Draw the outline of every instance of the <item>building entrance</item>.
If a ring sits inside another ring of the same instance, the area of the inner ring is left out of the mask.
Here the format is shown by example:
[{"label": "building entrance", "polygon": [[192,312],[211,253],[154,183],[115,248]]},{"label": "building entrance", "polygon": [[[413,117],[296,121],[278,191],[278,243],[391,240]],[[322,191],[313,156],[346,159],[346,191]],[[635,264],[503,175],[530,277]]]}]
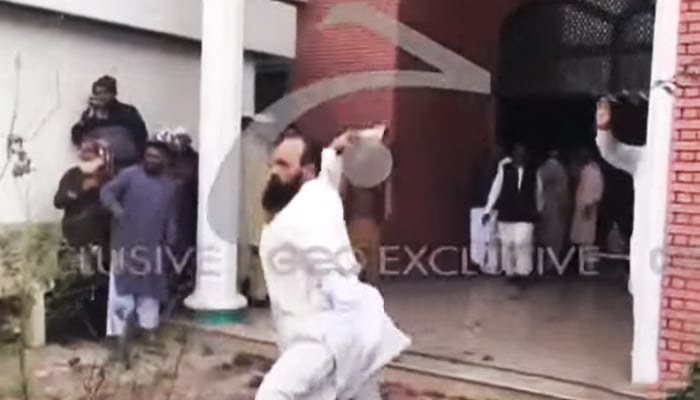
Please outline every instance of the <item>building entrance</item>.
[{"label": "building entrance", "polygon": [[[617,365],[617,370],[608,372],[609,376],[629,376],[622,363],[628,364],[632,341],[632,311],[627,286],[629,244],[633,225],[634,194],[632,177],[608,164],[597,154],[595,118],[597,101],[604,96],[612,101],[613,130],[618,138],[630,144],[643,144],[646,136],[655,6],[653,0],[554,0],[528,2],[509,16],[502,25],[498,74],[494,90],[498,100],[497,139],[506,150],[518,142],[527,148],[533,168],[539,168],[554,149],[567,173],[571,208],[575,210],[580,194],[582,164],[577,156],[584,147],[592,151],[592,162],[599,168],[603,179],[602,196],[598,203],[594,246],[601,259],[594,263],[595,276],[581,274],[577,269],[570,277],[558,276],[530,286],[531,296],[548,298],[549,312],[570,301],[563,291],[551,289],[548,285],[585,288],[589,301],[604,302],[608,311],[625,309],[626,318],[613,319],[601,316],[599,325],[581,324],[576,334],[568,338],[579,345],[596,332],[619,330],[631,333],[623,347],[600,354],[608,366]],[[573,326],[586,319],[585,314],[572,313],[567,318]],[[563,225],[572,226],[576,213],[571,211]],[[571,229],[566,229],[567,249],[571,247]]]}]

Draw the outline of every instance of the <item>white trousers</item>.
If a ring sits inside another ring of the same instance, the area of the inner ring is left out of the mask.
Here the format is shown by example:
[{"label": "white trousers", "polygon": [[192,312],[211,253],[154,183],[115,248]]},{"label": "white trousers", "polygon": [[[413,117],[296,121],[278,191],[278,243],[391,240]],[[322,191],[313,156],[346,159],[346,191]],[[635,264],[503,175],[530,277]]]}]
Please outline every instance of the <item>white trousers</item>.
[{"label": "white trousers", "polygon": [[157,328],[159,325],[160,304],[158,300],[147,297],[138,297],[130,295],[119,295],[115,288],[114,277],[110,274],[107,308],[107,323],[106,336],[121,336],[126,331],[127,322],[134,312],[136,314],[138,324],[141,328],[151,330]]},{"label": "white trousers", "polygon": [[498,226],[501,248],[501,260],[503,269],[507,276],[527,276],[532,272],[533,268],[534,242],[534,224],[530,223],[507,223],[499,222]]},{"label": "white trousers", "polygon": [[[254,400],[334,400],[338,397],[335,382],[335,362],[333,354],[323,343],[313,342],[306,342],[292,345],[284,351],[264,378]],[[353,398],[356,400],[381,400],[378,378],[375,376],[362,386],[359,393]]]}]

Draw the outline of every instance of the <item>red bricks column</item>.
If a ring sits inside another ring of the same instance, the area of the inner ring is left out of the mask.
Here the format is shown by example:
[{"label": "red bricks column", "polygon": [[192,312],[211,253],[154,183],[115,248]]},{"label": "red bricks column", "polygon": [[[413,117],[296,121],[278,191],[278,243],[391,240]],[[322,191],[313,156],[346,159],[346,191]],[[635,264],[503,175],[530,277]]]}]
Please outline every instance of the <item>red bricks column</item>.
[{"label": "red bricks column", "polygon": [[683,385],[687,382],[689,367],[700,359],[700,80],[688,79],[700,66],[700,0],[682,0],[680,8],[679,38],[677,52],[677,78],[683,87],[677,93],[674,110],[674,127],[671,151],[671,170],[667,227],[667,254],[663,277],[661,324],[659,350],[660,372],[660,386],[666,389]]}]

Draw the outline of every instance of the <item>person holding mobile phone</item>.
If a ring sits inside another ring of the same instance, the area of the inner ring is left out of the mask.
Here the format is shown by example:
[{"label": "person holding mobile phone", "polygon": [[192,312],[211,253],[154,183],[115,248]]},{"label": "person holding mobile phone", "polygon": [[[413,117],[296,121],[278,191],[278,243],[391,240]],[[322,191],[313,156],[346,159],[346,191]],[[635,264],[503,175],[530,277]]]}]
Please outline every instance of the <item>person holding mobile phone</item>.
[{"label": "person holding mobile phone", "polygon": [[86,137],[102,139],[108,142],[113,155],[116,169],[120,170],[128,166],[138,163],[143,154],[148,134],[146,126],[139,112],[134,106],[120,102],[117,98],[117,80],[110,76],[103,76],[93,83],[91,95],[88,100],[88,106],[82,114],[80,119],[73,127],[71,131],[71,141],[78,148]]}]

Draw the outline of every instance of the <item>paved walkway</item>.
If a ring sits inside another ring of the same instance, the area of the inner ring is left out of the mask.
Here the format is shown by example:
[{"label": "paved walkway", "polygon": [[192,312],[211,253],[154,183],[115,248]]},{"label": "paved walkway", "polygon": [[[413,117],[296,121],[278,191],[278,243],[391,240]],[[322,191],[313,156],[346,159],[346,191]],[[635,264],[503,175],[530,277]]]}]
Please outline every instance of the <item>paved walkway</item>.
[{"label": "paved walkway", "polygon": [[629,390],[632,333],[632,316],[631,299],[624,286],[593,279],[568,280],[562,279],[535,282],[530,288],[520,292],[500,278],[473,278],[462,281],[396,283],[385,285],[384,290],[388,310],[403,328],[414,337],[414,350],[421,352],[502,367],[623,390]]},{"label": "paved walkway", "polygon": [[[401,328],[413,337],[413,351],[423,354],[512,370],[606,388],[622,392],[643,393],[642,389],[630,385],[630,355],[632,340],[632,318],[631,299],[624,284],[589,278],[571,279],[548,279],[533,283],[527,290],[519,291],[499,277],[471,278],[461,280],[439,281],[393,282],[382,285],[387,310]],[[271,340],[275,340],[268,312],[253,311],[245,324],[230,328],[231,332]]]}]

